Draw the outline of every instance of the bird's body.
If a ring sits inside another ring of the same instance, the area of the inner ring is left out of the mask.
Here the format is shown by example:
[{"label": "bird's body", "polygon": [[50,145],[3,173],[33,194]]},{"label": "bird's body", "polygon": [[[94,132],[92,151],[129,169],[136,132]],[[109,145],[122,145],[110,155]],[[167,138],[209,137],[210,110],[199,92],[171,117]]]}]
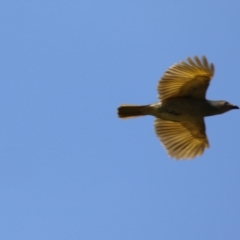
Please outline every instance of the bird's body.
[{"label": "bird's body", "polygon": [[205,98],[206,91],[214,72],[214,68],[213,64],[209,64],[204,56],[201,61],[195,56],[194,61],[188,57],[187,62],[181,62],[170,67],[165,73],[159,82],[158,87],[159,97],[160,101],[156,103],[142,106],[126,105],[121,105],[118,109],[118,114],[120,118],[127,118],[148,115],[156,116],[155,125],[155,130],[158,136],[166,148],[170,156],[177,159],[194,158],[194,157],[202,154],[205,148],[209,147],[208,139],[205,133],[205,128],[204,117],[211,116],[223,113],[233,109],[239,108],[225,101],[210,101]]},{"label": "bird's body", "polygon": [[[185,97],[180,97],[182,98],[174,98],[152,104],[142,106],[126,105],[122,105],[122,107],[142,107],[142,115],[150,115],[167,120],[178,121],[186,120],[186,118],[189,119],[189,117],[205,117],[219,114],[223,113],[211,103],[214,103],[215,101],[204,100]],[[219,102],[221,101],[216,101]]]}]

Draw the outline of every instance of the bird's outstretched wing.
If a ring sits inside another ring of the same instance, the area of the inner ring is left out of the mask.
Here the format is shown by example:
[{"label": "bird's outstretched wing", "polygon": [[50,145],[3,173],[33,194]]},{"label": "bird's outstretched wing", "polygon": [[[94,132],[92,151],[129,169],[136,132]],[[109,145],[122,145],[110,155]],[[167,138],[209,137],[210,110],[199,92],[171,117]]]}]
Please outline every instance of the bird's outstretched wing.
[{"label": "bird's outstretched wing", "polygon": [[195,59],[187,58],[187,61],[182,61],[171,66],[164,74],[160,80],[157,87],[159,95],[159,99],[162,101],[169,98],[182,97],[192,97],[200,99],[204,99],[210,81],[214,74],[214,65],[209,63],[204,55],[201,60],[196,56],[193,58]]},{"label": "bird's outstretched wing", "polygon": [[197,156],[199,156],[203,153],[204,149],[209,147],[208,139],[205,133],[205,124],[203,118],[191,119],[191,121],[177,122],[163,120],[159,118],[156,118],[155,123],[155,130],[157,135],[160,139],[165,147],[167,151],[170,156],[176,159],[187,159],[185,158],[191,159]]}]

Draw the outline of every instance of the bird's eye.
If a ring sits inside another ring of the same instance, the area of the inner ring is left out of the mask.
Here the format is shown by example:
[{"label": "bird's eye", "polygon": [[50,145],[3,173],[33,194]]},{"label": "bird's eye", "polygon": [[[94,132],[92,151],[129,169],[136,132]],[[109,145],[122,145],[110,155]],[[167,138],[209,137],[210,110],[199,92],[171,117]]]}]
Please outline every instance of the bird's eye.
[{"label": "bird's eye", "polygon": [[225,102],[222,104],[226,106],[230,104],[229,103],[225,101]]}]

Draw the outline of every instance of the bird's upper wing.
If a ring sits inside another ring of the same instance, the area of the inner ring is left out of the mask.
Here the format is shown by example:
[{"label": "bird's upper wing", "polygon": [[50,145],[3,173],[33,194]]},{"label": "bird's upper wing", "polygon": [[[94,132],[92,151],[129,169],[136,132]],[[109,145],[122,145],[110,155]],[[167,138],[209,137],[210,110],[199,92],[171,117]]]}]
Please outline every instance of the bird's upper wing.
[{"label": "bird's upper wing", "polygon": [[214,74],[214,65],[209,63],[204,55],[201,60],[195,56],[194,59],[188,58],[187,57],[187,61],[182,61],[171,66],[164,74],[160,80],[157,87],[159,94],[159,99],[164,100],[169,98],[190,96],[201,99],[204,98],[210,81]]},{"label": "bird's upper wing", "polygon": [[205,148],[209,147],[208,139],[205,133],[205,124],[203,118],[191,119],[191,121],[177,122],[163,120],[159,118],[156,118],[155,123],[155,130],[157,135],[160,139],[165,147],[167,151],[170,156],[176,159],[187,159],[185,158],[191,159],[202,154]]}]

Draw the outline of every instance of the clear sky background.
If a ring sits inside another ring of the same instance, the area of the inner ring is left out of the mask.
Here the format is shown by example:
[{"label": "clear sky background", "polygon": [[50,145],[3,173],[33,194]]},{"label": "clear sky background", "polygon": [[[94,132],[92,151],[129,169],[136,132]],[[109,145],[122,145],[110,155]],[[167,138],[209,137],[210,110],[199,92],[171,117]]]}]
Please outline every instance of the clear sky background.
[{"label": "clear sky background", "polygon": [[202,156],[190,161],[176,161],[169,158],[154,132],[152,116],[124,121],[117,118],[116,108],[123,103],[149,104],[157,101],[157,82],[167,68],[173,64],[189,56],[206,55],[209,61],[215,63],[216,71],[207,94],[208,99],[225,100],[240,106],[240,1],[129,1],[125,0],[119,1],[18,1],[11,0],[0,2],[0,109],[1,113],[0,142],[0,239],[29,239],[134,240],[156,239],[173,240],[183,239],[196,240],[209,239],[213,240],[240,239],[240,111],[235,110],[225,114],[205,119],[210,146]]}]

